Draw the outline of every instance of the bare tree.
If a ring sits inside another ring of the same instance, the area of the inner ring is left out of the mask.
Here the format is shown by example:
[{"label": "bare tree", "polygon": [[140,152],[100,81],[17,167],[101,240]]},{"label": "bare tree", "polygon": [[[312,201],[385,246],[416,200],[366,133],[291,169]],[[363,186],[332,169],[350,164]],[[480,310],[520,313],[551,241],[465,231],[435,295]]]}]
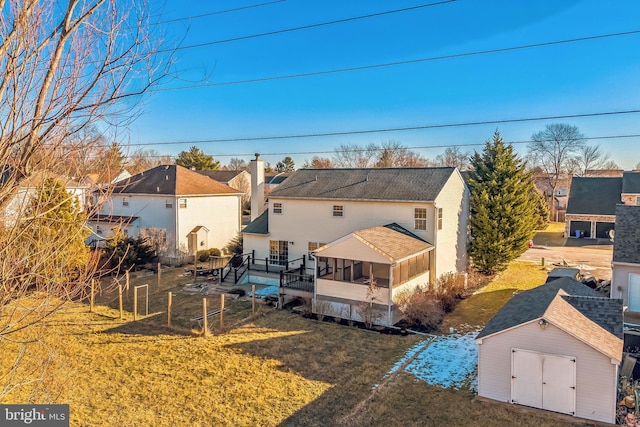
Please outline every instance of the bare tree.
[{"label": "bare tree", "polygon": [[463,152],[458,146],[453,146],[446,148],[443,154],[436,156],[435,163],[440,166],[455,167],[462,171],[469,169],[471,154],[467,152]]},{"label": "bare tree", "polygon": [[302,167],[305,168],[317,168],[315,169],[334,168],[333,162],[328,158],[323,158],[318,156],[314,156],[311,160],[305,160]]},{"label": "bare tree", "polygon": [[[559,179],[561,174],[571,172],[572,160],[577,153],[585,146],[585,138],[576,126],[564,124],[549,124],[542,130],[532,135],[531,142],[527,144],[528,158],[532,166],[538,166],[545,174],[553,195],[555,194]],[[555,217],[555,212],[552,212],[551,218]]]},{"label": "bare tree", "polygon": [[601,169],[610,161],[610,154],[602,151],[599,145],[589,145],[585,144],[578,148],[577,153],[569,162],[569,170],[574,173],[584,174],[591,169]]},{"label": "bare tree", "polygon": [[248,166],[245,160],[244,159],[236,158],[235,157],[230,159],[229,165],[227,167],[228,170],[238,171],[247,170]]},{"label": "bare tree", "polygon": [[331,157],[332,162],[336,167],[343,168],[362,168],[371,167],[377,152],[378,147],[374,144],[370,144],[365,147],[360,146],[356,144],[342,144],[337,148],[335,150]]},{"label": "bare tree", "polygon": [[157,166],[173,164],[175,159],[168,155],[161,155],[158,151],[151,149],[146,150],[142,149],[143,150],[137,150],[127,157],[126,166],[129,173],[136,174]]},{"label": "bare tree", "polygon": [[427,160],[421,157],[417,152],[413,151],[397,142],[391,141],[382,144],[377,148],[378,152],[374,166],[375,167],[423,167],[427,165]]},{"label": "bare tree", "polygon": [[[82,200],[70,192],[72,182],[64,178],[56,179],[67,198],[52,205],[45,191],[53,173],[73,175],[83,170],[91,157],[91,145],[103,142],[98,138],[83,138],[81,134],[96,125],[102,135],[107,131],[115,133],[136,116],[136,102],[143,93],[166,76],[171,64],[170,56],[158,55],[162,39],[154,33],[162,28],[149,23],[146,5],[133,0],[0,0],[0,163],[4,165],[0,182],[0,276],[2,283],[0,302],[0,346],[12,352],[3,352],[3,357],[15,357],[14,370],[0,377],[0,397],[18,384],[35,379],[21,376],[27,370],[38,377],[39,371],[19,369],[22,356],[28,352],[27,347],[38,342],[41,320],[69,300],[85,297],[96,263],[85,262],[63,277],[52,273],[77,255],[72,244],[87,234],[80,215],[66,214],[60,207],[72,200],[82,208]],[[69,166],[66,162],[70,150],[80,156],[77,164]],[[33,301],[18,308],[16,303],[32,296]],[[84,206],[83,218],[92,215]],[[116,137],[106,139],[112,144]]]}]

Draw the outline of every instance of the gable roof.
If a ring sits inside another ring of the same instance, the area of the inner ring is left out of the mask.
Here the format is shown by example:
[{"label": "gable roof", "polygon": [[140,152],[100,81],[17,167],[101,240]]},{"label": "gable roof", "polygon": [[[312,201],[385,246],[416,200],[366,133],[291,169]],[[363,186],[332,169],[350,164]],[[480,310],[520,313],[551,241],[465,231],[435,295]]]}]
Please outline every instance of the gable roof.
[{"label": "gable roof", "polygon": [[613,261],[620,262],[640,264],[640,206],[632,205],[623,205],[621,204],[616,206],[615,236],[614,240]]},{"label": "gable roof", "polygon": [[331,257],[332,250],[340,250],[339,246],[353,242],[357,242],[364,245],[380,255],[391,264],[415,254],[433,249],[432,245],[395,223],[382,226],[377,226],[352,232],[318,249],[314,252],[320,256],[327,256]]},{"label": "gable roof", "polygon": [[580,282],[564,277],[516,295],[491,319],[476,338],[481,339],[529,322],[542,318],[571,335],[613,358],[620,360],[622,349],[623,326],[622,300],[603,297],[598,293]]},{"label": "gable roof", "polygon": [[622,193],[627,194],[640,194],[640,171],[628,171],[623,173]]},{"label": "gable roof", "polygon": [[262,214],[248,224],[242,231],[242,233],[267,235],[269,234],[268,210],[265,210]]},{"label": "gable roof", "polygon": [[226,184],[238,175],[242,174],[243,170],[236,171],[234,170],[196,170],[195,172],[208,177],[218,182]]},{"label": "gable roof", "polygon": [[407,201],[434,201],[447,181],[456,169],[452,167],[441,167],[439,168],[377,168],[355,169],[300,169],[292,174],[270,194],[269,198],[323,199],[336,200],[354,200]]},{"label": "gable roof", "polygon": [[117,182],[113,188],[113,193],[118,194],[173,195],[177,196],[196,195],[225,195],[240,194],[242,193],[224,184],[218,182],[196,172],[177,165],[161,165]]},{"label": "gable roof", "polygon": [[569,198],[566,213],[571,214],[604,215],[615,215],[615,207],[621,201],[622,185],[623,178],[617,177],[574,177],[572,180]]}]

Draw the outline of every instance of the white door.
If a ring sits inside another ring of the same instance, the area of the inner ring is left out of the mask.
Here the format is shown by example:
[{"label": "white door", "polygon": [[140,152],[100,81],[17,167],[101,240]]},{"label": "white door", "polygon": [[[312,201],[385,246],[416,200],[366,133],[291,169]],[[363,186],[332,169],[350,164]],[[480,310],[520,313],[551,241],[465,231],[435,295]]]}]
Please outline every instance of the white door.
[{"label": "white door", "polygon": [[573,415],[575,414],[575,370],[576,362],[574,357],[551,355],[517,349],[512,349],[512,378],[511,399],[512,403]]},{"label": "white door", "polygon": [[628,310],[634,312],[640,312],[640,274],[629,273],[628,290]]},{"label": "white door", "polygon": [[551,411],[574,415],[575,411],[575,358],[562,356],[544,355],[543,359],[542,374],[543,378],[542,395],[542,408]]}]

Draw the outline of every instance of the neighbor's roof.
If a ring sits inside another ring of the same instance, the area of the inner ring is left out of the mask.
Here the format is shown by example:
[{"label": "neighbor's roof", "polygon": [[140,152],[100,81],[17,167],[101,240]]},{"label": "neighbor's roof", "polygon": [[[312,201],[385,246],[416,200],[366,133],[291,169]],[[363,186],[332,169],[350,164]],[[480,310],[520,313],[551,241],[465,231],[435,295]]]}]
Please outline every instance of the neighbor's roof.
[{"label": "neighbor's roof", "polygon": [[243,170],[236,171],[232,170],[196,170],[195,172],[208,177],[212,179],[221,183],[227,183],[237,176],[244,172]]},{"label": "neighbor's roof", "polygon": [[573,177],[571,185],[570,194],[567,206],[567,214],[608,215],[615,215],[615,210],[616,204],[620,203],[622,190],[622,178],[610,177]]},{"label": "neighbor's roof", "polygon": [[491,319],[477,337],[477,339],[484,338],[506,330],[541,318],[611,357],[619,360],[621,358],[623,333],[622,300],[607,298],[577,281],[564,277],[516,295]]},{"label": "neighbor's roof", "polygon": [[247,225],[242,231],[242,233],[255,234],[260,234],[265,235],[269,234],[268,221],[268,208],[259,216]]},{"label": "neighbor's roof", "polygon": [[355,231],[314,251],[321,256],[323,251],[325,252],[331,248],[340,245],[340,243],[349,239],[355,239],[372,249],[386,258],[392,263],[406,258],[417,253],[432,249],[432,245],[395,223],[382,226],[373,227],[361,230]]},{"label": "neighbor's roof", "polygon": [[113,193],[128,194],[189,195],[211,195],[240,194],[240,192],[224,184],[218,182],[196,172],[177,165],[161,165],[117,182],[114,186]]},{"label": "neighbor's roof", "polygon": [[456,169],[452,167],[442,167],[440,168],[377,168],[355,169],[300,169],[292,174],[270,194],[270,198],[324,199],[341,200],[376,200],[399,201],[434,201],[447,181]]},{"label": "neighbor's roof", "polygon": [[632,205],[625,205],[619,204],[616,208],[615,234],[614,241],[613,261],[618,262],[633,263],[640,264],[640,206]]},{"label": "neighbor's roof", "polygon": [[270,174],[265,174],[264,180],[265,178],[265,184],[276,185],[278,185],[285,181],[291,174],[292,173],[276,173],[278,174],[268,173]]},{"label": "neighbor's roof", "polygon": [[627,194],[640,194],[640,171],[626,171],[623,175],[622,193]]}]

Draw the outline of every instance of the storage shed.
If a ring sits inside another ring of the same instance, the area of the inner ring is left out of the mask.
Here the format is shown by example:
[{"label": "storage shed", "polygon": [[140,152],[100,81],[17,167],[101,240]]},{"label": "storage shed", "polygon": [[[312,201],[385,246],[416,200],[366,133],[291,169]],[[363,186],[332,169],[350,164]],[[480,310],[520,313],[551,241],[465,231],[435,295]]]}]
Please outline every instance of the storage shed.
[{"label": "storage shed", "polygon": [[491,399],[533,407],[603,422],[615,423],[618,368],[622,358],[623,340],[623,309],[621,300],[605,298],[585,285],[570,278],[564,277],[516,295],[490,320],[476,339],[478,346],[478,395]]}]

